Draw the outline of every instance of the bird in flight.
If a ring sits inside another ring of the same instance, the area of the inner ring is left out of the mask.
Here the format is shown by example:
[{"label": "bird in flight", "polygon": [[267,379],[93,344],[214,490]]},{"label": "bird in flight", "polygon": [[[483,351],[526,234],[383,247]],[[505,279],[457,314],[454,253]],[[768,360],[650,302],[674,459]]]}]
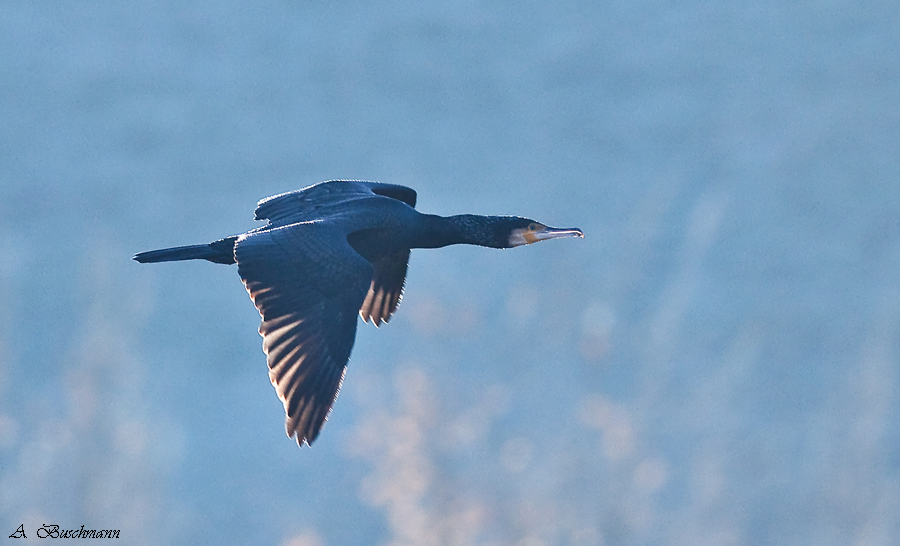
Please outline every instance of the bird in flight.
[{"label": "bird in flight", "polygon": [[286,435],[295,438],[299,446],[311,445],[318,435],[337,396],[355,338],[358,315],[376,325],[387,322],[400,304],[411,248],[438,248],[455,244],[469,244],[495,248],[508,248],[560,237],[583,237],[582,230],[552,228],[524,217],[461,215],[444,217],[416,212],[416,192],[408,187],[367,181],[331,180],[261,200],[255,211],[255,220],[266,220],[266,224],[251,231],[204,244],[141,252],[132,258],[141,263],[202,259],[221,264],[237,264],[239,274],[262,319],[259,329],[267,359],[270,379],[286,411]]}]

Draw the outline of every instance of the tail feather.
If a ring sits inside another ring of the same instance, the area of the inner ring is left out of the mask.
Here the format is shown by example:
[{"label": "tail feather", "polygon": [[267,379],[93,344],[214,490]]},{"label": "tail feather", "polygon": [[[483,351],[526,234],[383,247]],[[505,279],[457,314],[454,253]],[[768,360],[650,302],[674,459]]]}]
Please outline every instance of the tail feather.
[{"label": "tail feather", "polygon": [[187,260],[204,259],[214,263],[229,264],[235,263],[234,254],[234,245],[237,237],[233,236],[206,244],[184,246],[143,252],[137,254],[132,258],[140,263],[150,263]]}]

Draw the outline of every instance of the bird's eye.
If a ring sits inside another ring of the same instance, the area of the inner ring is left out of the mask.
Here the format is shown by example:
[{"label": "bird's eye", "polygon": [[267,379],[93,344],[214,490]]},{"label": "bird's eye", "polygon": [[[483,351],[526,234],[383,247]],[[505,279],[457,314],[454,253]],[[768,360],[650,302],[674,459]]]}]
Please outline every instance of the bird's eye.
[{"label": "bird's eye", "polygon": [[536,223],[533,222],[528,225],[528,230],[533,232],[539,230],[539,225]]}]

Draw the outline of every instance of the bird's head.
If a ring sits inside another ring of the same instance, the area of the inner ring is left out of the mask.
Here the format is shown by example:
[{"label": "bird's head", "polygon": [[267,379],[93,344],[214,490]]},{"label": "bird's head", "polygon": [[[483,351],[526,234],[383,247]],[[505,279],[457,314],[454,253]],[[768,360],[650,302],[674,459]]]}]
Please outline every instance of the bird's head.
[{"label": "bird's head", "polygon": [[509,217],[504,223],[504,227],[509,248],[533,243],[544,240],[567,237],[578,237],[583,238],[584,234],[580,229],[574,228],[556,228],[550,227],[530,219],[515,217]]}]

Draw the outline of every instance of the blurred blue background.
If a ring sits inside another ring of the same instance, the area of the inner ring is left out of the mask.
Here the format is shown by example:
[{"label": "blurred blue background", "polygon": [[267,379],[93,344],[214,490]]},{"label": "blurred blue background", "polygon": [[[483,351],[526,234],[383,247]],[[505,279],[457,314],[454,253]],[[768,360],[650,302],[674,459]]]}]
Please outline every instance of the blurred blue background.
[{"label": "blurred blue background", "polygon": [[[900,12],[892,2],[453,2],[38,2],[6,0],[0,5],[0,535],[45,524],[119,530],[128,544],[427,545],[889,545],[900,535],[900,184]],[[342,392],[319,441],[303,451],[284,435],[282,407],[268,381],[255,311],[233,267],[197,262],[142,266],[129,259],[136,251],[208,241],[250,229],[256,200],[331,178],[359,178],[412,186],[425,213],[523,214],[553,226],[579,226],[587,236],[507,251],[462,246],[413,252],[404,302],[388,327],[361,326]]]}]

